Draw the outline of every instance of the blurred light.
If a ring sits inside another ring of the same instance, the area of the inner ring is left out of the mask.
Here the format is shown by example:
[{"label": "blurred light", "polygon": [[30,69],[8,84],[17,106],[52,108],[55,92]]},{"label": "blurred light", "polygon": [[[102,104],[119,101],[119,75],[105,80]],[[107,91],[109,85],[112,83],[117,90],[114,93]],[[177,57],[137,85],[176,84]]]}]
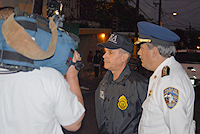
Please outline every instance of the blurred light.
[{"label": "blurred light", "polygon": [[101,36],[103,38],[105,38],[105,33],[102,33]]},{"label": "blurred light", "polygon": [[195,84],[195,80],[194,79],[190,79],[191,83],[194,85]]},{"label": "blurred light", "polygon": [[57,9],[56,11],[55,9],[54,14],[59,15],[59,11]]},{"label": "blurred light", "polygon": [[61,12],[63,8],[63,4],[61,3],[60,3],[60,10]]},{"label": "blurred light", "polygon": [[194,76],[192,77],[195,79],[198,77]]},{"label": "blurred light", "polygon": [[196,69],[194,68],[190,70],[193,72],[196,72]]},{"label": "blurred light", "polygon": [[200,46],[195,47],[198,49],[200,49]]},{"label": "blurred light", "polygon": [[173,12],[172,14],[173,16],[177,16],[179,14],[177,12]]},{"label": "blurred light", "polygon": [[135,65],[134,69],[137,70],[137,67]]}]

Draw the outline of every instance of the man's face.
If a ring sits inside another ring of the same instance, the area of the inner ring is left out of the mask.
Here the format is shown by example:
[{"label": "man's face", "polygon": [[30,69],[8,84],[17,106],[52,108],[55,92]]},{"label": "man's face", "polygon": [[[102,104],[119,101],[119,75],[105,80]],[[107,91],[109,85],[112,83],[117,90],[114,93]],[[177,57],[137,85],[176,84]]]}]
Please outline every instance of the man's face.
[{"label": "man's face", "polygon": [[144,43],[140,45],[140,48],[137,54],[139,55],[142,63],[142,66],[147,69],[151,71],[153,71],[152,66],[151,67],[152,61],[151,63],[152,59],[152,50],[149,49],[146,43]]},{"label": "man's face", "polygon": [[120,70],[123,65],[124,59],[123,61],[122,55],[124,54],[121,54],[121,50],[119,49],[112,49],[104,48],[105,52],[104,56],[103,54],[104,62],[104,68],[109,70],[112,71],[116,71]]}]

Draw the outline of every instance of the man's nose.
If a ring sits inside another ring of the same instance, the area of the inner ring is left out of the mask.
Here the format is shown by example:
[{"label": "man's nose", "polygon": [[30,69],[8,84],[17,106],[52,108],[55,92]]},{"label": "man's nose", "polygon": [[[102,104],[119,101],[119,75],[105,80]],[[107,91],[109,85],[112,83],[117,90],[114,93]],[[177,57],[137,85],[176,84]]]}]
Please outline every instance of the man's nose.
[{"label": "man's nose", "polygon": [[104,52],[103,58],[105,59],[106,52],[105,54]]},{"label": "man's nose", "polygon": [[137,55],[140,55],[140,48],[139,51],[138,50]]}]

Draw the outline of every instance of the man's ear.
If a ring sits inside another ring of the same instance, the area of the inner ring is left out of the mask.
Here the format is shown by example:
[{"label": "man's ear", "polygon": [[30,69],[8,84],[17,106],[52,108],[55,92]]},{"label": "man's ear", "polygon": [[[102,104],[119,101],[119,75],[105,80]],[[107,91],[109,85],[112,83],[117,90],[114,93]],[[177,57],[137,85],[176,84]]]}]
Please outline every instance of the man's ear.
[{"label": "man's ear", "polygon": [[157,54],[159,54],[158,48],[156,47],[154,47],[150,50],[152,50],[152,54],[154,58]]},{"label": "man's ear", "polygon": [[127,60],[129,56],[128,53],[124,53],[122,56],[122,58],[124,61],[128,61]]}]

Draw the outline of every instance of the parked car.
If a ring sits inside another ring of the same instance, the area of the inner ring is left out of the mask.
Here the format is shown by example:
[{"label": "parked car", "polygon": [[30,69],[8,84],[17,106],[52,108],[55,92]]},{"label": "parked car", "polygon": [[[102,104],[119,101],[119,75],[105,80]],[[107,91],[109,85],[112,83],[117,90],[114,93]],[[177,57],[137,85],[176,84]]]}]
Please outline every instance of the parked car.
[{"label": "parked car", "polygon": [[200,50],[177,50],[176,55],[175,57],[178,62],[181,63],[181,64],[187,73],[190,78],[191,81],[194,87],[200,86]]}]

